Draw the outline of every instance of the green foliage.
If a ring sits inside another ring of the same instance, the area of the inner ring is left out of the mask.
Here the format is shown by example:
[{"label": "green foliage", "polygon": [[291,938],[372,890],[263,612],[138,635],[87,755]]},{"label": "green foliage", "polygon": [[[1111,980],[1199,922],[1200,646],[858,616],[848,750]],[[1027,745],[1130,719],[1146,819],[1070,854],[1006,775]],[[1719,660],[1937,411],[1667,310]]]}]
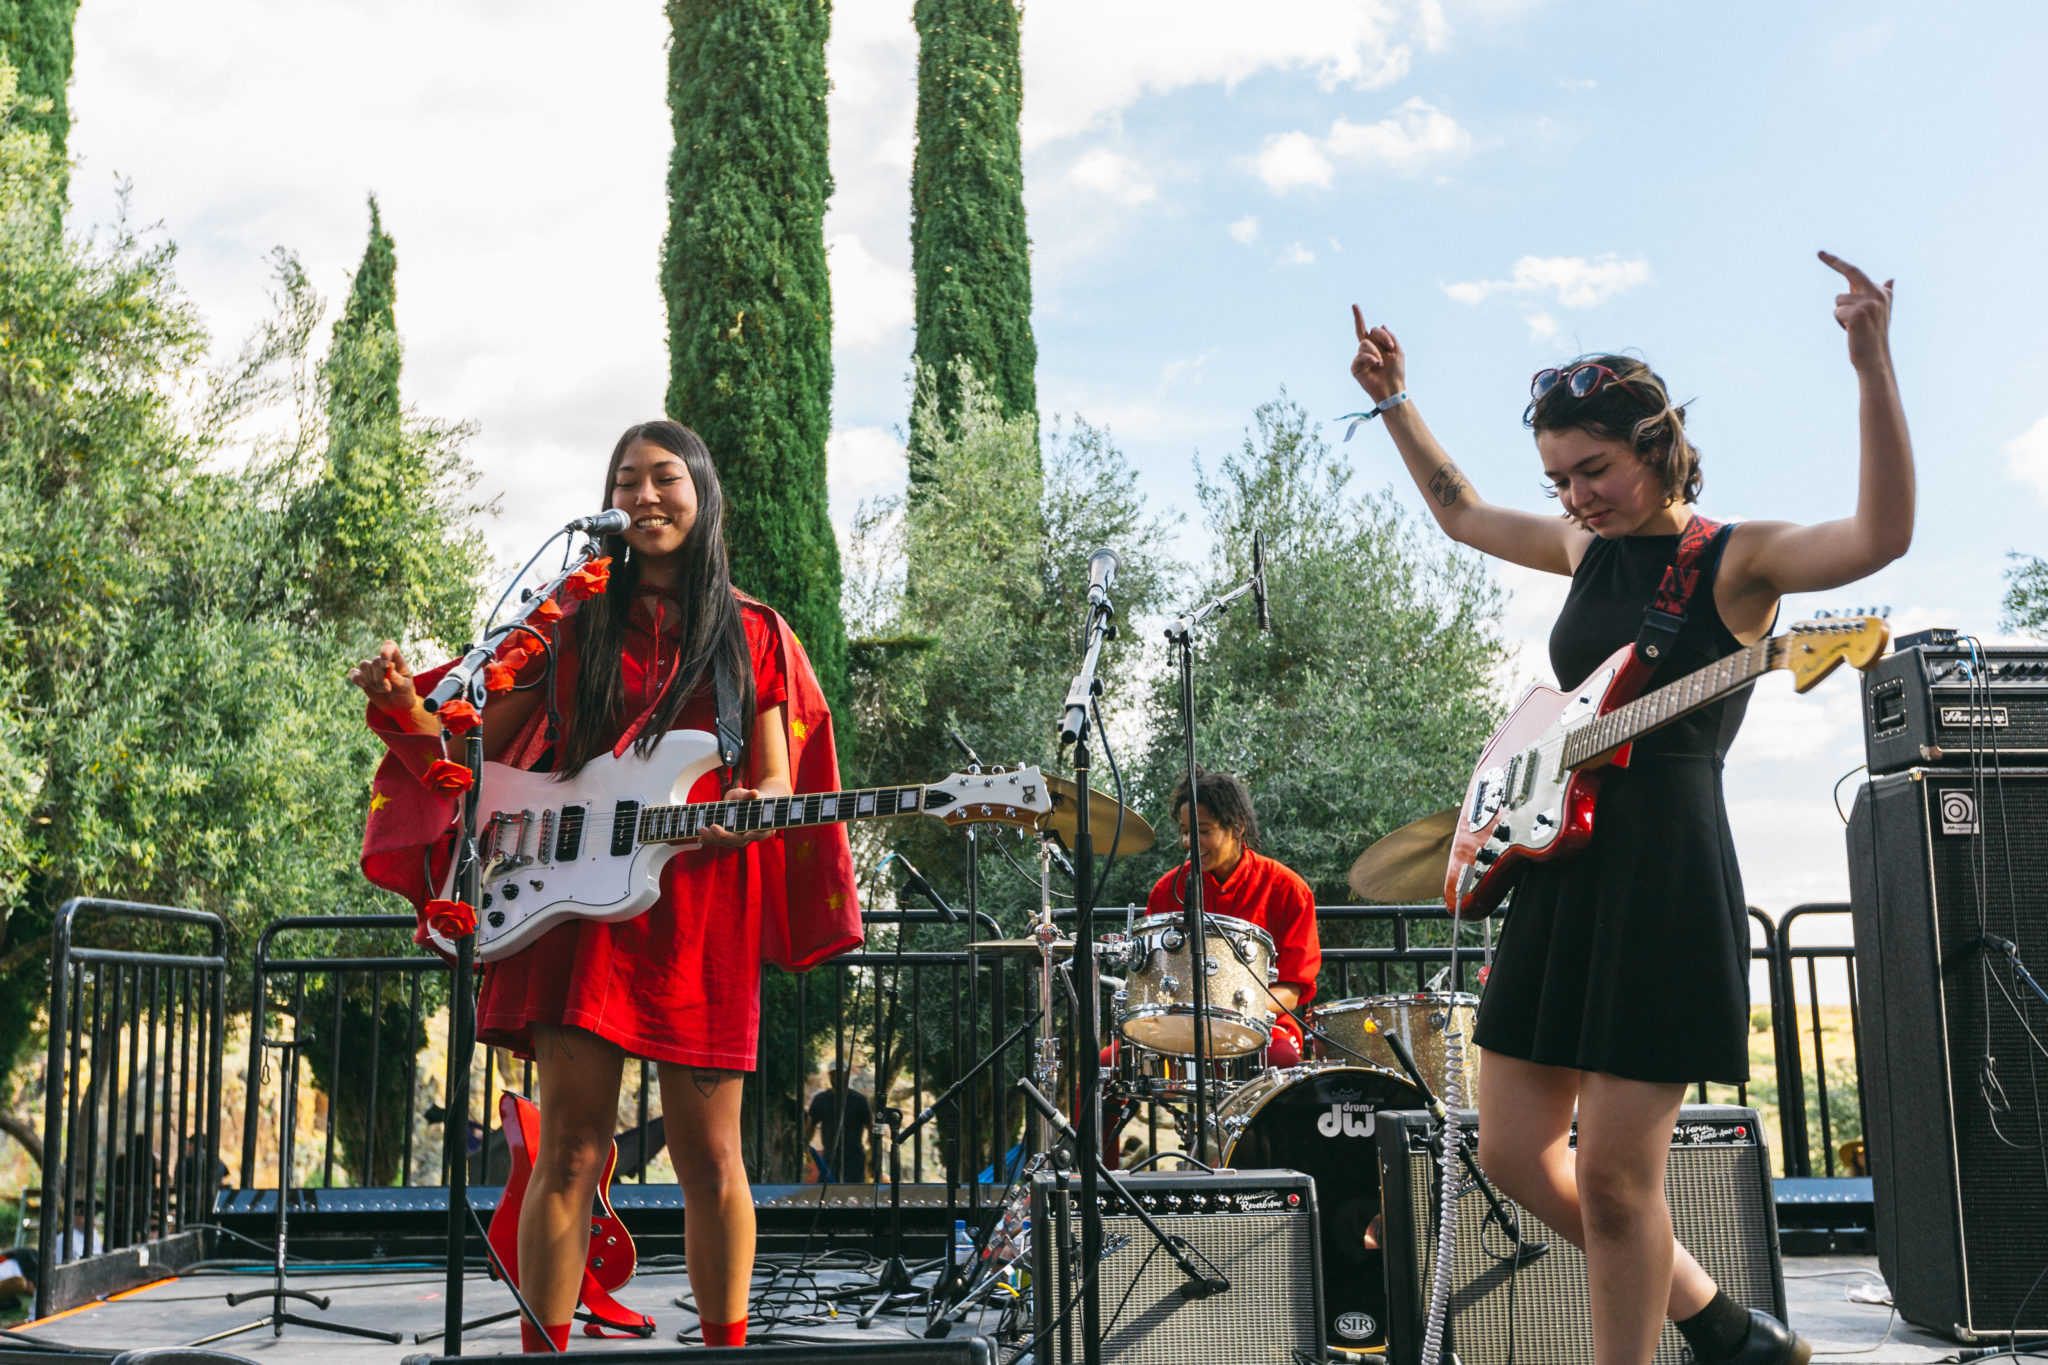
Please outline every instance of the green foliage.
[{"label": "green foliage", "polygon": [[2011,551],[2008,557],[2014,564],[2006,573],[2007,588],[2003,601],[2002,628],[2039,636],[2048,635],[2048,560]]},{"label": "green foliage", "polygon": [[344,1163],[360,1185],[394,1185],[401,1173],[412,1059],[426,1043],[424,1008],[421,1020],[408,1033],[409,1001],[405,982],[383,978],[376,1014],[372,1013],[368,989],[359,982],[343,991],[338,1015],[332,981],[308,988],[297,1036],[313,1041],[305,1052],[313,1084],[329,1097],[337,1142]]},{"label": "green foliage", "polygon": [[[966,359],[1007,414],[1036,416],[1036,346],[1032,331],[1029,243],[1026,233],[1019,124],[1023,91],[1019,50],[1020,6],[1013,0],[917,0],[912,15],[920,36],[917,139],[912,180],[912,235],[917,358],[937,379],[936,415],[949,422],[960,405],[953,363]],[[921,425],[913,424],[913,477],[921,487],[935,453]]]},{"label": "green foliage", "polygon": [[0,60],[12,65],[18,73],[20,102],[11,107],[7,121],[43,135],[54,149],[60,198],[65,171],[63,161],[70,123],[67,90],[73,66],[73,29],[78,0],[0,0]]},{"label": "green foliage", "polygon": [[726,530],[735,584],[783,613],[795,628],[835,705],[846,696],[846,643],[839,607],[841,568],[827,503],[825,451],[832,379],[830,299],[822,220],[832,185],[827,158],[825,43],[829,27],[828,0],[670,0],[669,96],[674,134],[662,286],[668,309],[671,375],[666,402],[668,414],[698,430],[718,465],[728,503]]},{"label": "green foliage", "polygon": [[[1204,601],[1248,579],[1253,530],[1266,534],[1272,629],[1256,633],[1247,600],[1197,633],[1195,668],[1197,754],[1203,767],[1240,774],[1254,793],[1266,852],[1300,872],[1325,904],[1349,901],[1345,872],[1368,843],[1404,823],[1459,800],[1471,760],[1501,714],[1492,679],[1504,653],[1496,631],[1501,597],[1477,557],[1445,547],[1432,528],[1417,533],[1390,495],[1352,490],[1353,473],[1311,429],[1304,411],[1283,396],[1257,410],[1254,432],[1211,473],[1197,463],[1197,492],[1215,548],[1194,595]],[[1157,720],[1138,768],[1139,809],[1165,832],[1173,829],[1165,803],[1185,764],[1178,668],[1153,675],[1150,712]],[[1153,855],[1136,860],[1114,890],[1141,901],[1149,882],[1180,856],[1177,840],[1169,835]]]},{"label": "green foliage", "polygon": [[[383,634],[463,636],[467,613],[348,616],[324,609],[307,527],[321,506],[337,531],[364,542],[371,531],[332,514],[326,393],[306,353],[321,308],[295,261],[280,252],[278,316],[221,372],[203,372],[204,331],[172,278],[173,248],[144,242],[120,224],[97,246],[66,239],[59,226],[56,153],[45,137],[10,122],[0,132],[0,547],[0,575],[9,609],[0,622],[0,887],[12,908],[0,954],[12,965],[0,995],[0,1075],[28,1041],[48,962],[36,946],[61,901],[80,893],[216,910],[228,919],[237,963],[268,918],[369,900],[355,867],[369,771],[378,751],[340,677]],[[432,470],[408,526],[470,603],[481,561],[454,432],[408,419],[399,424],[398,446]],[[298,415],[283,436],[253,442],[242,434],[282,400]],[[374,517],[373,498],[342,503]],[[11,96],[11,74],[0,68],[0,95]]]}]

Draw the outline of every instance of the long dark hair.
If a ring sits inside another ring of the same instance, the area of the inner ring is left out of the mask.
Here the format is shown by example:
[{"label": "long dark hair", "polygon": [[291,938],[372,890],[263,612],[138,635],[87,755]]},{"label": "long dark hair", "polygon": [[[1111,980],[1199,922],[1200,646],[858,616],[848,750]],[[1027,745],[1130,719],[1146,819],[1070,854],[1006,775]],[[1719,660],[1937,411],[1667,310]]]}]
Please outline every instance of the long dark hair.
[{"label": "long dark hair", "polygon": [[[1247,849],[1258,851],[1260,847],[1260,833],[1249,790],[1238,776],[1225,772],[1214,772],[1197,767],[1194,804],[1206,808],[1211,816]],[[1184,773],[1170,796],[1170,809],[1177,822],[1190,801],[1190,790],[1187,777]],[[1198,822],[1190,817],[1190,836],[1195,832]]]},{"label": "long dark hair", "polygon": [[[742,736],[751,740],[755,708],[753,668],[739,605],[732,587],[723,528],[723,492],[708,449],[696,432],[672,420],[634,424],[618,440],[606,470],[601,507],[610,508],[616,472],[630,446],[642,440],[680,458],[692,478],[698,505],[695,523],[677,554],[682,564],[676,588],[684,621],[679,647],[681,662],[634,745],[642,755],[651,751],[698,688],[711,686],[713,661],[722,660],[738,693]],[[640,561],[629,554],[624,536],[606,536],[601,549],[613,559],[606,593],[584,604],[571,620],[579,665],[558,771],[566,778],[611,748],[624,723],[623,644],[629,613],[640,584]]]}]

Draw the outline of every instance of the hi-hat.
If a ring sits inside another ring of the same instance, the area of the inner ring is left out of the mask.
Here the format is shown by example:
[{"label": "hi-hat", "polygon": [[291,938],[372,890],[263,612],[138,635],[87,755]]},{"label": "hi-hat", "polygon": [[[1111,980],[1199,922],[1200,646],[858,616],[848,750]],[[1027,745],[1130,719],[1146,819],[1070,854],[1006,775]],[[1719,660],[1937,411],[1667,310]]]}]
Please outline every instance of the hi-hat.
[{"label": "hi-hat", "polygon": [[[1089,808],[1092,844],[1098,856],[1107,856],[1114,842],[1118,856],[1141,853],[1154,847],[1155,835],[1151,827],[1135,810],[1119,804],[1111,795],[1100,789],[1091,787]],[[1064,845],[1072,850],[1077,837],[1078,785],[1067,779],[1047,774],[1044,780],[1053,805],[1052,811],[1040,819],[1038,829],[1058,835]],[[1120,809],[1124,818],[1119,838],[1117,820]]]},{"label": "hi-hat", "polygon": [[1365,901],[1381,903],[1417,903],[1441,900],[1447,867],[1460,809],[1454,806],[1422,817],[1387,834],[1363,852],[1349,869],[1347,881],[1351,891]]},{"label": "hi-hat", "polygon": [[[1040,941],[1034,937],[1012,939],[990,940],[968,944],[968,951],[982,955],[1027,958],[1039,958],[1041,953]],[[1062,958],[1071,957],[1074,950],[1074,942],[1068,939],[1055,939],[1051,944],[1053,955]]]}]

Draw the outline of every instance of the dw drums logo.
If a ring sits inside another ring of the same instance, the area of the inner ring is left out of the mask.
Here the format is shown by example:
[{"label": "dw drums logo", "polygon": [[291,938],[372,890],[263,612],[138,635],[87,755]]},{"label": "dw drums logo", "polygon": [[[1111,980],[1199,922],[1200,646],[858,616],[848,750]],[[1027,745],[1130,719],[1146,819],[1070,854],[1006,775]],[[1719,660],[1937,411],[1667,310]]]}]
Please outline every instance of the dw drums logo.
[{"label": "dw drums logo", "polygon": [[1372,1106],[1364,1104],[1334,1103],[1317,1120],[1318,1131],[1327,1138],[1371,1136],[1374,1132],[1375,1112]]}]

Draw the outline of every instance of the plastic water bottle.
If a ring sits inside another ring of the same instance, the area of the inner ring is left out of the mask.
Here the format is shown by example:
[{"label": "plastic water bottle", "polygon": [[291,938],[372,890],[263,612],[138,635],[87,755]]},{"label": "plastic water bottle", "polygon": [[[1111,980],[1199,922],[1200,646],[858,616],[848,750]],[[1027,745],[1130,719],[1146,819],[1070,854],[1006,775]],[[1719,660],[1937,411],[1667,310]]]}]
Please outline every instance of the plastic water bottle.
[{"label": "plastic water bottle", "polygon": [[951,1265],[962,1270],[972,1267],[976,1253],[975,1245],[964,1220],[955,1220],[953,1238],[950,1255]]}]

